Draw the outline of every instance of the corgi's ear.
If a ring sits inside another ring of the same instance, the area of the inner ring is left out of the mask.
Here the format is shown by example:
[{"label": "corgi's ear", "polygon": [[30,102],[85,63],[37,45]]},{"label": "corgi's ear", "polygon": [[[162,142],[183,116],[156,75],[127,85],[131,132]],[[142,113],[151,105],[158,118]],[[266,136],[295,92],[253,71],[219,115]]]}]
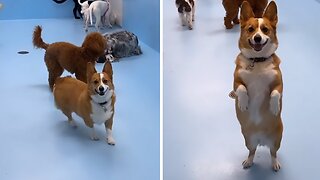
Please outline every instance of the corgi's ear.
[{"label": "corgi's ear", "polygon": [[113,71],[112,66],[110,62],[110,61],[107,60],[105,63],[103,70],[103,72],[107,74],[111,79],[112,81],[113,79]]},{"label": "corgi's ear", "polygon": [[97,72],[93,63],[89,62],[87,64],[87,82],[89,82],[94,73],[96,73]]},{"label": "corgi's ear", "polygon": [[263,18],[265,18],[269,20],[275,27],[278,21],[277,10],[277,6],[275,2],[273,1],[271,1],[268,5],[263,15]]},{"label": "corgi's ear", "polygon": [[247,1],[244,1],[241,6],[240,19],[241,24],[242,24],[247,21],[251,18],[254,18],[254,14],[252,9],[250,5]]}]

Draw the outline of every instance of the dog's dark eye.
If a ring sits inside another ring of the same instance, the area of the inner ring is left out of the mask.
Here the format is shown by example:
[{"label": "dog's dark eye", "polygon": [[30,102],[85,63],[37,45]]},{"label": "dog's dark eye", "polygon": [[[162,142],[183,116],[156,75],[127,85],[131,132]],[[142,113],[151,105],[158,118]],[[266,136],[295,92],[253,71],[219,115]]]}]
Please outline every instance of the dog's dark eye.
[{"label": "dog's dark eye", "polygon": [[100,82],[98,80],[94,80],[94,84],[98,84]]},{"label": "dog's dark eye", "polygon": [[248,30],[248,32],[252,33],[254,30],[254,28],[253,27],[249,27]]},{"label": "dog's dark eye", "polygon": [[109,83],[108,82],[108,81],[104,79],[103,82],[105,84]]},{"label": "dog's dark eye", "polygon": [[266,27],[263,27],[262,29],[263,33],[268,33],[269,31],[270,30]]}]

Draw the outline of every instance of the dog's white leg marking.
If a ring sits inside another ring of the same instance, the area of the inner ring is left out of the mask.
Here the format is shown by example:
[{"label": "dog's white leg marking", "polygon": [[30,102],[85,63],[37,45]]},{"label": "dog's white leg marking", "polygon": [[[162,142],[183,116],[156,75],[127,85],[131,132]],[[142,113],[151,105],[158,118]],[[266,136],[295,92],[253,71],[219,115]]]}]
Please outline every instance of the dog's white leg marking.
[{"label": "dog's white leg marking", "polygon": [[192,12],[186,12],[186,17],[188,25],[188,26],[190,30],[193,29],[192,20]]},{"label": "dog's white leg marking", "polygon": [[246,160],[244,160],[242,164],[244,166],[242,167],[246,169],[252,166],[253,164],[254,155],[249,156]]},{"label": "dog's white leg marking", "polygon": [[73,119],[71,118],[72,119],[68,119],[68,123],[73,127],[76,128],[77,126],[77,125]]},{"label": "dog's white leg marking", "polygon": [[194,15],[195,17],[195,3],[194,1],[194,6],[192,8],[192,21],[196,20],[195,19]]},{"label": "dog's white leg marking", "polygon": [[182,26],[185,26],[185,17],[184,13],[179,13],[179,15],[181,22]]},{"label": "dog's white leg marking", "polygon": [[279,113],[280,109],[280,99],[281,95],[277,90],[273,90],[270,96],[271,96],[270,101],[270,111],[275,115],[277,115]]},{"label": "dog's white leg marking", "polygon": [[108,128],[106,128],[107,134],[107,143],[110,145],[115,145],[116,142],[112,135],[112,130]]},{"label": "dog's white leg marking", "polygon": [[281,165],[277,159],[278,158],[272,157],[272,167],[274,171],[279,171],[281,167]]},{"label": "dog's white leg marking", "polygon": [[94,125],[91,129],[91,134],[90,135],[91,139],[95,141],[99,140],[98,135],[97,137],[94,127]]},{"label": "dog's white leg marking", "polygon": [[248,109],[248,103],[249,99],[246,88],[244,87],[246,86],[240,85],[239,85],[236,91],[236,94],[238,98],[238,106],[241,111],[244,111]]}]

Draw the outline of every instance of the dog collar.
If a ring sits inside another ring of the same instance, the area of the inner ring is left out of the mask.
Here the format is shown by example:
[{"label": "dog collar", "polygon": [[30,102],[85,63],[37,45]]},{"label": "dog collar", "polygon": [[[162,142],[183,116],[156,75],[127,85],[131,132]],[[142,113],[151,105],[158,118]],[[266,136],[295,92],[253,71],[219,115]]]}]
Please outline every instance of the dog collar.
[{"label": "dog collar", "polygon": [[262,62],[266,61],[269,57],[265,58],[266,57],[257,57],[255,58],[249,58],[251,61],[256,62]]},{"label": "dog collar", "polygon": [[272,56],[272,55],[268,57],[261,57],[249,58],[249,60],[251,61],[250,64],[245,68],[248,70],[253,70],[254,66],[254,64],[260,62],[264,62]]},{"label": "dog collar", "polygon": [[108,103],[108,101],[104,101],[106,102],[98,103],[98,104],[102,106]]},{"label": "dog collar", "polygon": [[103,106],[105,105],[109,102],[107,101],[100,103],[96,103],[100,105],[102,109],[106,112],[107,111],[107,107]]}]

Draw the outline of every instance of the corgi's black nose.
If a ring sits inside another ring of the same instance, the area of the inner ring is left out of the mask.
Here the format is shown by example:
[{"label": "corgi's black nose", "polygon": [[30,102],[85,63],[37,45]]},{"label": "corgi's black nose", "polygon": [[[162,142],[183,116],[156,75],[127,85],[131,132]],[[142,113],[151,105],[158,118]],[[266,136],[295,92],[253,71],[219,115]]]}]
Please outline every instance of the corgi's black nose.
[{"label": "corgi's black nose", "polygon": [[262,39],[262,38],[258,33],[256,36],[255,34],[254,40],[256,43],[260,43]]},{"label": "corgi's black nose", "polygon": [[100,86],[99,89],[100,92],[103,92],[104,91],[104,87],[102,86]]}]

